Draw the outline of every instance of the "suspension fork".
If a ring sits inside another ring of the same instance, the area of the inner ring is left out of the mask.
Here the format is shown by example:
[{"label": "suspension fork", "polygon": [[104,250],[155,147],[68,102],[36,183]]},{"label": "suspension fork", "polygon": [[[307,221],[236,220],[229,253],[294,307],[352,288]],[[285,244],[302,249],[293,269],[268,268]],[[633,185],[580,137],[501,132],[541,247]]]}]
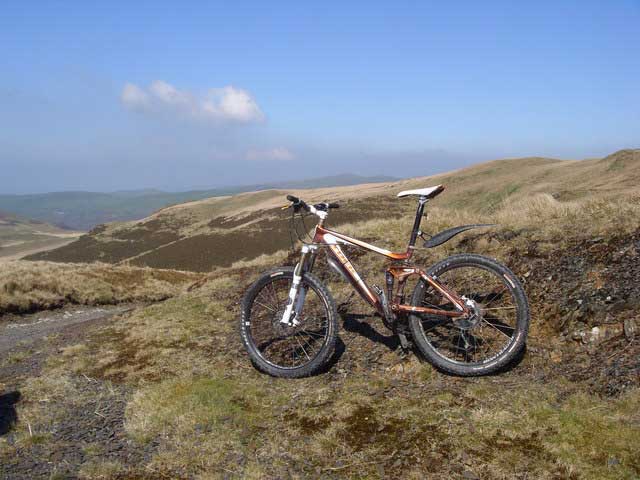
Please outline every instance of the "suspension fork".
[{"label": "suspension fork", "polygon": [[302,284],[302,277],[305,272],[309,272],[313,267],[317,252],[317,246],[303,245],[300,259],[294,268],[292,284],[289,292],[287,304],[284,312],[280,321],[282,323],[291,326],[296,326],[300,323],[298,319],[301,313],[304,303],[307,289]]}]

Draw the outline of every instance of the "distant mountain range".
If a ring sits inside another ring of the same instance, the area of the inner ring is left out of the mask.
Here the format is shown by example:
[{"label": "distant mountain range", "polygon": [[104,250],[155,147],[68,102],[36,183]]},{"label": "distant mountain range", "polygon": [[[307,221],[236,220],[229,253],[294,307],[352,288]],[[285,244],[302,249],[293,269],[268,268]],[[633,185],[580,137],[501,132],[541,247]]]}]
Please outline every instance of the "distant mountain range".
[{"label": "distant mountain range", "polygon": [[168,192],[152,189],[113,192],[109,193],[75,191],[20,195],[0,195],[0,209],[22,217],[46,222],[61,228],[86,231],[99,224],[117,221],[137,220],[146,217],[156,210],[172,205],[197,200],[259,190],[274,189],[335,187],[369,183],[387,182],[397,180],[393,177],[381,176],[362,176],[349,174],[310,179],[240,186],[234,186],[211,189],[180,192]]}]

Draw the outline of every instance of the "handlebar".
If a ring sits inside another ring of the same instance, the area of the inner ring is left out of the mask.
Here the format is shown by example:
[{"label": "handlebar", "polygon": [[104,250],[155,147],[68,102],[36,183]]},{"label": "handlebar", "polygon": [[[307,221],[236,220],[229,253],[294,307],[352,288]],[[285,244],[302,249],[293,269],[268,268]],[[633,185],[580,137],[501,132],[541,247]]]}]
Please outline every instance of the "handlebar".
[{"label": "handlebar", "polygon": [[287,195],[287,200],[291,202],[295,210],[302,208],[310,213],[317,214],[317,212],[326,212],[330,209],[335,209],[339,208],[339,203],[329,203],[325,202],[319,203],[313,205],[309,205],[301,199],[292,195]]}]

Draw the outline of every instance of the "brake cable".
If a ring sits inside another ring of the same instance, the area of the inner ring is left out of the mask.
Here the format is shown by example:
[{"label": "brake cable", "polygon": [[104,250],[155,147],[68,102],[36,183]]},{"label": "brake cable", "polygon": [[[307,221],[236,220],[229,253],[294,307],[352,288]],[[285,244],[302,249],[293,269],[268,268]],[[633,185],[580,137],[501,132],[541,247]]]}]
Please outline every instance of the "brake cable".
[{"label": "brake cable", "polygon": [[289,222],[289,233],[291,248],[291,252],[293,253],[295,252],[295,248],[293,236],[294,220],[295,211],[292,210],[292,213]]},{"label": "brake cable", "polygon": [[300,212],[299,216],[302,221],[304,232],[301,236],[298,226],[295,222],[296,212],[293,208],[289,223],[289,234],[291,246],[291,251],[295,253],[295,241],[293,237],[293,233],[295,233],[297,240],[303,243],[312,243],[313,241],[306,226],[306,223],[304,219],[306,215]]}]

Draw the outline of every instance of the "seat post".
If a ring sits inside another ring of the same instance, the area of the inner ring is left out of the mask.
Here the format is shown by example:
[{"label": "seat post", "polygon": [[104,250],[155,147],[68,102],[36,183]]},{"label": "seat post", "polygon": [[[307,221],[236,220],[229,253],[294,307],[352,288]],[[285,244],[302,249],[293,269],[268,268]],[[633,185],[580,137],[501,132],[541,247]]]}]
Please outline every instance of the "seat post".
[{"label": "seat post", "polygon": [[428,200],[426,196],[420,196],[418,201],[418,205],[415,219],[410,239],[408,248],[413,249],[415,245],[420,228],[422,218],[424,211],[424,206]]}]

